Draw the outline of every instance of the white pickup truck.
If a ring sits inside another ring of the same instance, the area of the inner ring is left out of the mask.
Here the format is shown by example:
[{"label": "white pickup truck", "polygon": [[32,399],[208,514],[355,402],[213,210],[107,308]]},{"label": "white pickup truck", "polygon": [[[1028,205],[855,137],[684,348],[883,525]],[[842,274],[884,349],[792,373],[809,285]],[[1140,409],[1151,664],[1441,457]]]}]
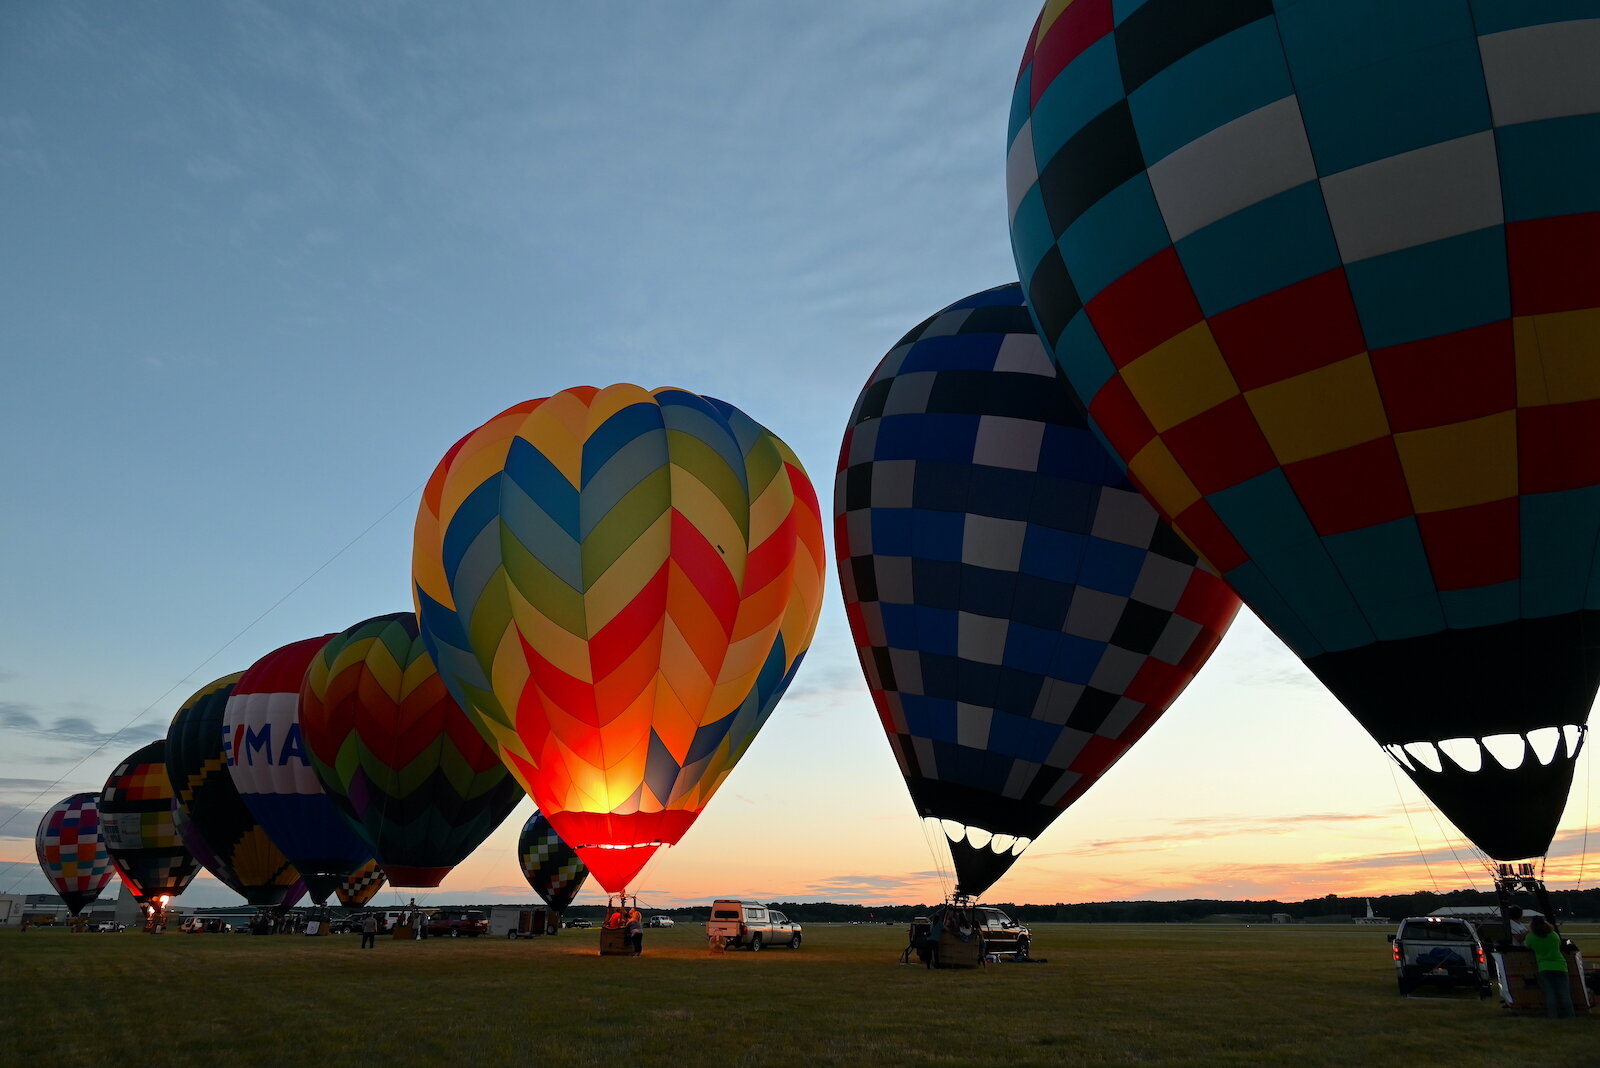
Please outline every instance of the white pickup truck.
[{"label": "white pickup truck", "polygon": [[1484,998],[1491,992],[1491,974],[1485,946],[1475,924],[1465,919],[1449,917],[1423,916],[1404,918],[1397,933],[1389,936],[1400,995],[1409,995],[1421,986],[1474,987]]},{"label": "white pickup truck", "polygon": [[769,909],[761,903],[735,900],[717,900],[712,907],[711,918],[706,927],[709,942],[714,948],[747,948],[759,952],[764,946],[781,944],[797,950],[802,943],[802,926],[788,920],[783,913]]}]

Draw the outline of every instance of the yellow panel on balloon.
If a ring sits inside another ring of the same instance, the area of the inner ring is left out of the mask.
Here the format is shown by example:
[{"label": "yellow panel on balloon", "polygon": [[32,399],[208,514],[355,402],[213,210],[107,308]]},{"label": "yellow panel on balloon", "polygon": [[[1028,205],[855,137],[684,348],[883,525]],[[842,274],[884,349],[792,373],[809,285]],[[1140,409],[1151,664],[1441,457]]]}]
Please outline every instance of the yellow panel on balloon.
[{"label": "yellow panel on balloon", "polygon": [[1395,442],[1416,512],[1425,513],[1468,507],[1518,495],[1515,411],[1506,411],[1482,418],[1395,435]]},{"label": "yellow panel on balloon", "polygon": [[1600,308],[1575,311],[1517,318],[1514,322],[1517,375],[1518,405],[1528,407],[1600,399]]},{"label": "yellow panel on balloon", "polygon": [[1245,397],[1263,434],[1280,463],[1286,464],[1332,453],[1388,435],[1389,425],[1368,355],[1363,353],[1248,392]]},{"label": "yellow panel on balloon", "polygon": [[1122,368],[1121,377],[1159,434],[1239,394],[1239,389],[1213,338],[1208,323],[1200,322],[1157,346]]},{"label": "yellow panel on balloon", "polygon": [[1188,477],[1161,439],[1155,437],[1129,463],[1129,473],[1139,484],[1141,489],[1155,501],[1158,507],[1170,515],[1178,515],[1202,497],[1199,490]]}]

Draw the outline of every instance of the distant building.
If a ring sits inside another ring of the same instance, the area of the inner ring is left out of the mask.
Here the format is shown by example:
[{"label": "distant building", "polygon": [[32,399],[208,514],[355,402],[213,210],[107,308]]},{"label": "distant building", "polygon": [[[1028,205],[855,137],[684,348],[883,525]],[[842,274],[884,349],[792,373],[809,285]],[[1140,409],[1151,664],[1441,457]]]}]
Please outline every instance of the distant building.
[{"label": "distant building", "polygon": [[1366,915],[1354,918],[1352,922],[1359,925],[1388,925],[1393,922],[1389,917],[1374,915],[1370,899],[1366,899]]},{"label": "distant building", "polygon": [[1276,924],[1291,924],[1296,922],[1295,918],[1290,914],[1284,913],[1274,913],[1271,917],[1271,923]]},{"label": "distant building", "polygon": [[26,903],[25,895],[11,894],[2,894],[0,898],[0,925],[19,925]]}]

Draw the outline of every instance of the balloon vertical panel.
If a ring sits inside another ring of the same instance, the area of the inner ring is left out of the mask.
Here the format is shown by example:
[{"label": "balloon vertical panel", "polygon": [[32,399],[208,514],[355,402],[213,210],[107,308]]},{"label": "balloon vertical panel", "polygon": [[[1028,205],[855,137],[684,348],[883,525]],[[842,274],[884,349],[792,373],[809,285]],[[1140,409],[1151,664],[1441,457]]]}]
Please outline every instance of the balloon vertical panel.
[{"label": "balloon vertical panel", "polygon": [[[1027,43],[1011,111],[1008,176],[1013,251],[1039,330],[1133,480],[1472,840],[1501,860],[1542,853],[1556,828],[1600,674],[1600,457],[1591,430],[1600,416],[1600,185],[1594,177],[1600,133],[1600,2],[1551,5],[1445,0],[1430,5],[1081,3],[1047,3]],[[1522,738],[1522,758],[1504,764],[1474,741],[1499,734]],[[1546,757],[1527,743],[1536,732],[1554,740]],[[1462,738],[1459,761],[1435,743]]]}]

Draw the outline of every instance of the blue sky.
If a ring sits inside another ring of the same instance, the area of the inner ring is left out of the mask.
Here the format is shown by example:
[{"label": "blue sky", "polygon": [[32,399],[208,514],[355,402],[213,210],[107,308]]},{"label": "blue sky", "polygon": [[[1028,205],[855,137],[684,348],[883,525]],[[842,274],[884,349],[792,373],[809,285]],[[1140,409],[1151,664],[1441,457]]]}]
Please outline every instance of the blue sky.
[{"label": "blue sky", "polygon": [[[282,644],[409,606],[410,537],[420,485],[455,438],[511,404],[577,384],[677,385],[734,402],[793,444],[827,502],[841,433],[860,385],[901,333],[956,298],[1015,278],[1006,229],[1004,143],[1010,91],[1037,0],[750,3],[143,3],[132,6],[17,0],[0,8],[0,346],[1,541],[9,564],[0,577],[0,848],[0,891],[43,890],[29,840],[40,811],[66,793],[98,787],[119,757],[158,734],[187,694]],[[1243,616],[1207,671],[1141,745],[1041,840],[992,895],[1027,900],[1351,893],[1426,884],[1418,853],[1445,858],[1448,889],[1480,875],[1449,852],[1459,841],[1267,630]],[[822,627],[794,690],[696,828],[645,873],[661,903],[731,894],[929,901],[941,886],[858,671],[832,576]],[[526,899],[511,853],[521,810],[440,893]],[[1582,833],[1585,767],[1563,833]],[[236,900],[204,880],[189,895],[197,904]]]}]

